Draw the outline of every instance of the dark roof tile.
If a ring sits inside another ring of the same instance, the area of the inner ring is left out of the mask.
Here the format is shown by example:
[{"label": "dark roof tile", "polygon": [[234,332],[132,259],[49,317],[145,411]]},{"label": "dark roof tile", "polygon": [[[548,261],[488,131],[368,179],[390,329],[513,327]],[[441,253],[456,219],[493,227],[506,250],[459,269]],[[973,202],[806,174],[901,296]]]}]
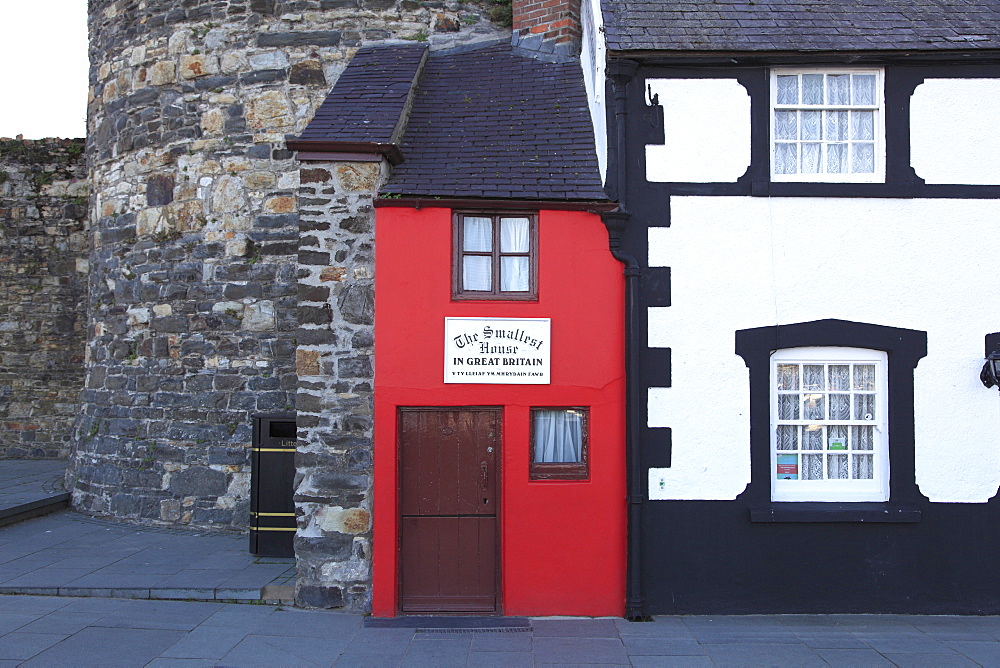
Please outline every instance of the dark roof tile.
[{"label": "dark roof tile", "polygon": [[382,195],[533,199],[606,200],[597,169],[593,132],[579,64],[544,62],[515,53],[509,44],[494,44],[475,49],[450,52],[431,53],[423,72],[401,149],[406,161],[395,167]]},{"label": "dark roof tile", "polygon": [[300,137],[300,141],[377,142],[390,143],[399,139],[393,135],[400,124],[414,82],[427,49],[424,44],[366,46],[358,50]]},{"label": "dark roof tile", "polygon": [[917,50],[923,51],[1000,49],[1000,3],[996,0],[772,0],[765,2],[750,0],[716,0],[710,3],[687,3],[668,0],[602,0],[608,46],[611,50],[700,51],[762,51],[835,50],[868,51]]}]

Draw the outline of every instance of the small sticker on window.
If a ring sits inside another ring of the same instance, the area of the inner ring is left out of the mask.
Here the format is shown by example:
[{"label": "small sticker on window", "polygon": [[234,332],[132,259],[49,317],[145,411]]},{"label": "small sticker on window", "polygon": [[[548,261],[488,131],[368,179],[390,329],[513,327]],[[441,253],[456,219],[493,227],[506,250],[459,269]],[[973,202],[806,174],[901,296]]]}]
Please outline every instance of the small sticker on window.
[{"label": "small sticker on window", "polygon": [[777,455],[777,468],[776,475],[777,479],[788,480],[798,480],[798,456],[793,454]]},{"label": "small sticker on window", "polygon": [[847,450],[846,442],[846,438],[830,438],[828,442],[828,450]]}]

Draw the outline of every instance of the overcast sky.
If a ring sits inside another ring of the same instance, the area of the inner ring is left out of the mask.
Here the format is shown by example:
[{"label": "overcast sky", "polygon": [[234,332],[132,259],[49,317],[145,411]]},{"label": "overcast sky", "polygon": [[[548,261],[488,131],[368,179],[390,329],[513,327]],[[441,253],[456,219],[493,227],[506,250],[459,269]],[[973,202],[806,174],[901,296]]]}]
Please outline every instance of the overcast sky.
[{"label": "overcast sky", "polygon": [[88,0],[0,0],[0,124],[0,137],[13,137],[22,133],[27,140],[49,137],[77,138],[84,136],[88,77],[87,35],[86,17]]}]

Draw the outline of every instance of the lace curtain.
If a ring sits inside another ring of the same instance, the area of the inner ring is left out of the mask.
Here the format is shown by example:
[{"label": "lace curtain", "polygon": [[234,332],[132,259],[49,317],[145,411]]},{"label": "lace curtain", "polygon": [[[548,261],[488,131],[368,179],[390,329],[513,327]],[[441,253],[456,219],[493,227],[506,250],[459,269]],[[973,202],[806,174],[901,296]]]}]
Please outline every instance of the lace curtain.
[{"label": "lace curtain", "polygon": [[[465,217],[463,229],[463,251],[491,253],[493,248],[492,229],[492,219],[488,217]],[[464,255],[462,264],[463,274],[463,288],[467,290],[488,291],[492,290],[492,258],[488,256]]]},{"label": "lace curtain", "polygon": [[[500,248],[501,254],[514,253],[529,253],[529,220],[525,218],[502,218],[500,229]],[[501,255],[501,291],[529,291],[529,258],[525,256],[513,256]]]}]

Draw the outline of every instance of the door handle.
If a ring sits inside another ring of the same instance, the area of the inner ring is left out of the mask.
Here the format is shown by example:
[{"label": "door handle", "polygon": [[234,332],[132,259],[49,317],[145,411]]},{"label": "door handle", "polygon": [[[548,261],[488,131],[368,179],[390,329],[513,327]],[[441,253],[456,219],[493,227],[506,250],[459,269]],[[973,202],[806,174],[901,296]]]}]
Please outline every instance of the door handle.
[{"label": "door handle", "polygon": [[483,491],[489,489],[489,477],[488,466],[489,466],[487,462],[481,462],[481,482]]}]

